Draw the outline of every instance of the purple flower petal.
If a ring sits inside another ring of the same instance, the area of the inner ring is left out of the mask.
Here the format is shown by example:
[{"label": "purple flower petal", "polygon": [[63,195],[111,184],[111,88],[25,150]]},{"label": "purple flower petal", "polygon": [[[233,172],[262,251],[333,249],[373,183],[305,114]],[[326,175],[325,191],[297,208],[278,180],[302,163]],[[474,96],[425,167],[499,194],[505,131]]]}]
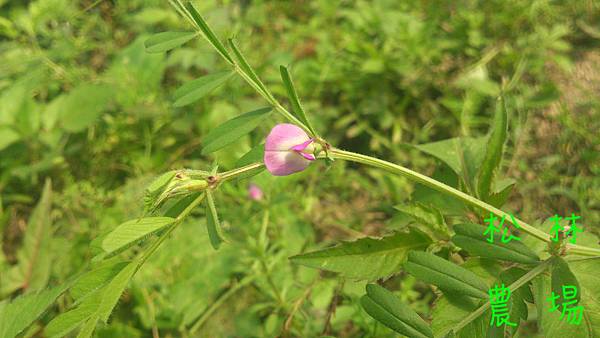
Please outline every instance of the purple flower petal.
[{"label": "purple flower petal", "polygon": [[263,199],[263,192],[260,188],[260,187],[255,184],[251,183],[248,187],[248,195],[250,199],[257,201],[259,201]]},{"label": "purple flower petal", "polygon": [[315,157],[302,151],[310,151],[312,147],[311,145],[312,141],[308,135],[300,128],[292,124],[277,124],[271,131],[267,137],[265,144],[264,162],[267,169],[270,173],[276,176],[284,176],[304,170]]}]

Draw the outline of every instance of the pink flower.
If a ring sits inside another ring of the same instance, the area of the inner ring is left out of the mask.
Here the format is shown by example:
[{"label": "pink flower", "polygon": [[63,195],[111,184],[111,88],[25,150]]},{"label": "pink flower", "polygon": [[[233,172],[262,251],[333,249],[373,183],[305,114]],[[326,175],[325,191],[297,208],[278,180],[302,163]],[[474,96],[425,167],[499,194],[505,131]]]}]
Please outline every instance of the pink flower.
[{"label": "pink flower", "polygon": [[263,192],[260,188],[260,187],[255,184],[251,183],[248,187],[248,195],[250,199],[255,201],[259,201],[263,199]]},{"label": "pink flower", "polygon": [[311,162],[315,160],[315,156],[312,153],[314,150],[313,140],[298,126],[291,124],[277,124],[271,131],[267,137],[265,147],[264,162],[268,171],[275,176],[284,176],[304,170]]}]

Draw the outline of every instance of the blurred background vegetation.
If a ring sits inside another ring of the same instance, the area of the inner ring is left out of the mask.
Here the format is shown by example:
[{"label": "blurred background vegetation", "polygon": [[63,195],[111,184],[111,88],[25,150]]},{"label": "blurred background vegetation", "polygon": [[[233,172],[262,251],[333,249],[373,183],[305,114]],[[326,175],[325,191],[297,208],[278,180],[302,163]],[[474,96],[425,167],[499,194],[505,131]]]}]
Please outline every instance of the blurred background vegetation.
[{"label": "blurred background vegetation", "polygon": [[[600,5],[594,0],[395,1],[302,1],[210,0],[194,2],[221,37],[236,36],[247,57],[277,96],[285,98],[277,66],[289,65],[302,100],[320,132],[337,147],[375,155],[431,175],[437,163],[412,145],[461,136],[481,136],[487,132],[501,87],[509,89],[510,134],[503,175],[517,181],[506,208],[524,219],[542,221],[554,214],[581,214],[584,229],[592,231],[600,219]],[[0,300],[59,284],[86,268],[94,254],[94,238],[141,214],[143,190],[150,180],[166,170],[181,168],[207,169],[216,157],[223,169],[232,169],[236,160],[264,137],[273,124],[261,126],[259,131],[210,157],[200,155],[202,138],[210,129],[240,113],[265,104],[250,87],[237,78],[196,104],[174,109],[171,95],[184,82],[226,67],[202,39],[166,53],[146,53],[143,41],[154,32],[190,29],[166,1],[74,1],[60,0],[0,1]],[[111,324],[96,331],[99,337],[197,336],[212,337],[316,336],[320,335],[382,337],[392,333],[367,316],[356,301],[364,292],[364,282],[344,281],[332,274],[290,264],[288,256],[366,235],[383,235],[411,221],[393,207],[409,200],[416,187],[402,179],[391,179],[376,171],[337,163],[327,171],[317,164],[300,174],[278,179],[264,173],[250,179],[266,193],[262,202],[248,199],[248,180],[224,186],[218,197],[220,212],[232,242],[215,252],[207,242],[202,209],[176,232],[140,271],[112,317]],[[402,274],[386,282],[403,288],[396,294],[426,318],[430,318],[435,297],[429,288]],[[39,335],[45,323],[69,307],[73,300],[65,295],[25,336]],[[31,215],[49,178],[53,192],[49,206],[40,209],[41,226],[32,227]],[[256,241],[263,223],[269,224],[268,244]],[[522,329],[535,334],[535,320]]]}]

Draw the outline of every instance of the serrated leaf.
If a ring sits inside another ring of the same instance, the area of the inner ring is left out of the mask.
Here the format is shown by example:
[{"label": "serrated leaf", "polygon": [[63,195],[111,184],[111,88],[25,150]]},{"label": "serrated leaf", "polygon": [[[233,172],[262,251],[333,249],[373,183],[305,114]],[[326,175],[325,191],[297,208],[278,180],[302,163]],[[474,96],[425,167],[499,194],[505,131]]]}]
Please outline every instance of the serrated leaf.
[{"label": "serrated leaf", "polygon": [[217,211],[215,206],[213,197],[211,192],[208,189],[206,192],[206,218],[207,230],[211,245],[217,251],[220,245],[224,241],[221,232],[220,227],[220,223]]},{"label": "serrated leaf", "polygon": [[508,115],[503,97],[501,95],[496,104],[496,109],[493,126],[487,143],[484,159],[478,173],[477,180],[477,191],[481,199],[485,201],[489,200],[495,174],[501,163],[505,143],[508,136]]},{"label": "serrated leaf", "polygon": [[[562,309],[562,304],[568,301],[563,293],[562,286],[575,286],[578,291],[580,287],[576,277],[570,269],[568,263],[564,261],[561,257],[554,257],[552,262],[551,275],[551,283],[552,291],[556,295],[560,295],[560,297],[556,300],[556,304]],[[579,302],[581,298],[581,294],[579,291],[576,295],[575,299]],[[600,272],[599,275],[600,278]]]},{"label": "serrated leaf", "polygon": [[99,289],[107,283],[123,269],[127,264],[127,262],[118,262],[114,263],[105,264],[82,275],[75,283],[70,290],[71,295],[76,301]]},{"label": "serrated leaf", "polygon": [[136,219],[128,221],[120,225],[114,230],[106,236],[102,242],[102,249],[108,254],[110,254],[126,248],[140,241],[150,235],[161,230],[174,222],[174,219],[169,217],[145,217],[147,218]]},{"label": "serrated leaf", "polygon": [[552,305],[549,300],[552,291],[551,282],[551,277],[546,274],[541,274],[533,280],[533,286],[535,303],[537,307],[537,324],[542,336],[547,337],[566,337],[589,338],[600,337],[600,300],[597,295],[600,295],[600,283],[598,283],[598,271],[600,271],[600,259],[596,258],[568,262],[569,267],[579,284],[578,292],[581,297],[579,304],[583,310],[581,323],[579,325],[568,323],[568,312],[561,319],[561,309],[550,312]]},{"label": "serrated leaf", "polygon": [[204,76],[186,83],[175,91],[174,96],[175,101],[174,104],[175,107],[181,107],[192,103],[202,98],[226,82],[234,72],[232,71],[224,71],[206,75]]},{"label": "serrated leaf", "polygon": [[65,291],[70,287],[71,283],[67,282],[61,286],[35,293],[31,293],[17,297],[12,302],[0,303],[0,337],[5,338],[11,338],[16,336],[28,327],[39,317],[44,313],[49,306],[53,304],[56,299]]},{"label": "serrated leaf", "polygon": [[152,53],[158,53],[167,51],[180,46],[184,44],[193,38],[198,34],[194,32],[177,32],[169,31],[158,33],[153,35],[144,42],[145,47],[147,52]]},{"label": "serrated leaf", "polygon": [[309,130],[313,134],[310,136],[316,136],[316,132],[312,125],[308,119],[304,110],[300,102],[290,74],[285,66],[280,66],[280,74],[288,95],[288,97],[292,105],[292,110],[294,114]]},{"label": "serrated leaf", "polygon": [[97,311],[98,317],[103,320],[103,322],[107,323],[109,317],[129,282],[139,267],[140,262],[136,260],[131,262],[117,274],[105,288],[102,294],[102,299]]},{"label": "serrated leaf", "polygon": [[97,291],[88,297],[80,304],[76,308],[60,314],[54,318],[49,322],[44,331],[46,336],[51,337],[62,337],[68,334],[79,326],[93,315],[97,310],[102,298],[102,293]]},{"label": "serrated leaf", "polygon": [[441,289],[479,298],[488,298],[488,287],[485,282],[472,272],[437,256],[426,252],[413,252],[409,253],[405,268],[407,272],[419,279],[437,286]]},{"label": "serrated leaf", "polygon": [[191,2],[189,2],[185,5],[185,9],[189,12],[191,18],[196,24],[201,31],[202,31],[203,35],[216,50],[231,64],[234,63],[231,57],[228,52],[212,30]]},{"label": "serrated leaf", "polygon": [[264,119],[270,115],[272,109],[270,106],[245,113],[225,122],[219,126],[210,131],[203,141],[204,146],[202,150],[203,155],[216,151],[236,141],[256,128]]},{"label": "serrated leaf", "polygon": [[454,228],[456,235],[452,238],[452,242],[475,256],[505,260],[526,264],[534,264],[539,262],[539,258],[534,252],[521,242],[515,241],[511,241],[505,244],[501,240],[501,235],[495,234],[493,244],[486,241],[490,234],[484,235],[485,227],[474,224],[456,224]]},{"label": "serrated leaf", "polygon": [[398,272],[405,261],[409,250],[423,250],[431,243],[431,239],[423,233],[414,229],[407,233],[399,232],[391,236],[384,237],[380,239],[370,238],[364,238],[351,242],[344,242],[333,247],[290,257],[291,262],[311,267],[337,272],[347,278],[373,280],[386,277]]},{"label": "serrated leaf", "polygon": [[415,312],[408,306],[404,304],[392,293],[386,289],[376,284],[368,284],[366,287],[367,294],[361,297],[361,304],[364,310],[372,317],[394,331],[412,338],[433,338],[433,333],[425,321]]}]

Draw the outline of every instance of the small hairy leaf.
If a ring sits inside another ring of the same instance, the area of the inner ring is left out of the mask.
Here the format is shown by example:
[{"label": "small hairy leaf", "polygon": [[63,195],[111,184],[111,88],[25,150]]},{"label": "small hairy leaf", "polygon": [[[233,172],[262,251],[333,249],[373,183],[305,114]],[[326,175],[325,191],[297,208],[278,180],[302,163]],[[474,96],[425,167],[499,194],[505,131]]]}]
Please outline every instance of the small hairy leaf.
[{"label": "small hairy leaf", "polygon": [[106,323],[123,292],[127,285],[139,266],[140,262],[136,260],[131,262],[117,274],[105,288],[102,294],[102,300],[101,300],[97,310],[98,317]]},{"label": "small hairy leaf", "polygon": [[221,232],[220,227],[220,223],[218,215],[212,194],[210,190],[206,190],[206,218],[207,230],[211,245],[216,250],[219,248],[220,244],[224,241]]},{"label": "small hairy leaf", "polygon": [[407,272],[424,281],[435,285],[443,290],[447,290],[478,298],[488,298],[488,287],[485,282],[472,272],[437,256],[426,252],[413,252],[409,253],[407,261],[405,265]]},{"label": "small hairy leaf", "polygon": [[175,91],[174,96],[175,101],[174,104],[175,107],[181,107],[192,103],[200,99],[214,90],[226,82],[233,73],[233,71],[224,71],[221,72],[210,74],[186,83]]},{"label": "small hairy leaf", "polygon": [[494,177],[497,170],[501,163],[503,153],[504,145],[507,139],[508,133],[508,116],[505,105],[504,99],[501,95],[496,104],[496,109],[493,126],[487,143],[485,155],[481,166],[479,169],[477,180],[477,190],[480,198],[485,201],[489,201],[489,199]]},{"label": "small hairy leaf", "polygon": [[256,128],[271,112],[272,108],[270,106],[245,113],[230,120],[211,130],[203,141],[204,146],[202,150],[202,154],[207,154],[218,150],[236,141]]},{"label": "small hairy leaf", "polygon": [[290,74],[285,66],[280,66],[280,73],[293,109],[292,110],[295,116],[309,129],[312,134],[311,136],[315,136],[316,134],[315,130],[308,119],[304,110],[300,102]]},{"label": "small hairy leaf", "polygon": [[382,287],[376,284],[367,284],[366,288],[367,294],[361,298],[361,304],[365,311],[372,317],[394,331],[412,338],[433,338],[433,334],[427,323],[415,312],[411,308],[400,301],[393,293]]},{"label": "small hairy leaf", "polygon": [[108,254],[122,250],[134,244],[152,234],[173,223],[175,219],[168,217],[148,217],[144,218],[138,219],[128,221],[120,225],[105,237],[102,243],[102,249]]},{"label": "small hairy leaf", "polygon": [[420,231],[411,228],[409,233],[401,232],[379,239],[365,237],[352,242],[345,242],[333,247],[290,257],[292,262],[311,267],[337,272],[347,278],[373,280],[386,277],[398,272],[405,261],[409,250],[423,250],[431,243],[431,239]]},{"label": "small hairy leaf", "polygon": [[489,234],[483,235],[485,228],[482,226],[474,224],[459,224],[453,226],[456,234],[452,239],[453,243],[469,252],[471,255],[488,258],[492,258],[516,262],[526,264],[534,264],[539,262],[539,258],[534,252],[521,242],[517,241],[511,241],[507,243],[502,243],[500,234],[494,234],[494,242],[490,244],[487,240]]},{"label": "small hairy leaf", "polygon": [[71,282],[67,282],[60,286],[50,289],[35,293],[31,293],[17,297],[12,302],[0,303],[0,337],[15,337],[33,323],[36,319],[42,315],[51,304],[64,292],[70,287]]},{"label": "small hairy leaf", "polygon": [[145,41],[144,44],[147,52],[151,53],[155,53],[164,52],[180,46],[184,44],[196,36],[197,33],[193,32],[174,32],[170,31],[168,32],[164,32],[158,33],[152,36]]},{"label": "small hairy leaf", "polygon": [[102,298],[102,293],[97,291],[96,291],[75,308],[69,311],[62,313],[54,318],[45,328],[44,333],[49,337],[62,337],[68,334],[79,326],[93,315],[97,310]]},{"label": "small hairy leaf", "polygon": [[71,296],[76,300],[78,300],[99,289],[107,283],[123,269],[127,264],[127,262],[112,262],[103,265],[86,273],[79,278],[71,288],[70,291]]}]

